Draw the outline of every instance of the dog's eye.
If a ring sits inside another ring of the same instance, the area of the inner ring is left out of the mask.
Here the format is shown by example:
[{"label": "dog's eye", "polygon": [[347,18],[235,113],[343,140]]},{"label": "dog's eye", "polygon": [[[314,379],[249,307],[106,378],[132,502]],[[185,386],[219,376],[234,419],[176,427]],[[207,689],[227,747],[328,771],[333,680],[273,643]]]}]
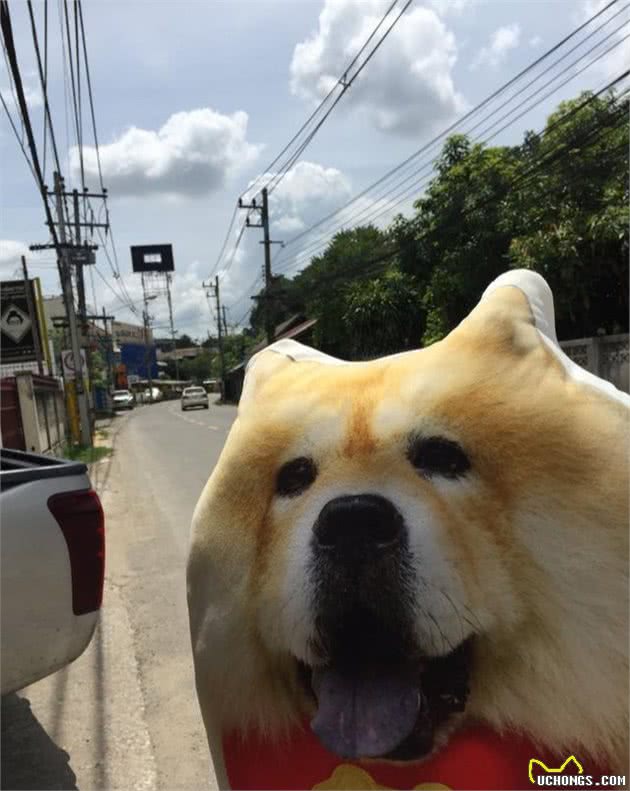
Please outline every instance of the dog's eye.
[{"label": "dog's eye", "polygon": [[437,475],[448,478],[456,478],[465,474],[470,468],[470,460],[458,443],[441,437],[430,437],[428,438],[414,438],[410,444],[408,457],[413,466],[426,476]]},{"label": "dog's eye", "polygon": [[316,466],[312,460],[306,457],[299,457],[283,465],[278,472],[276,480],[276,492],[282,496],[294,496],[300,494],[310,486],[316,478],[317,472]]}]

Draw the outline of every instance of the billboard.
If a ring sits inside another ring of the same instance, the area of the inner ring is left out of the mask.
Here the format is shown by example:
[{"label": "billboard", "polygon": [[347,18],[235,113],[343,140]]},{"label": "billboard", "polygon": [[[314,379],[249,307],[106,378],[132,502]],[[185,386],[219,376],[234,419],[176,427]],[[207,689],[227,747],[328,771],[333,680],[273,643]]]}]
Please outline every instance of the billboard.
[{"label": "billboard", "polygon": [[[35,307],[37,303],[37,295],[33,286],[33,281],[28,281],[28,293],[24,280],[0,282],[0,358],[3,364],[29,362],[37,360],[36,345],[39,339],[39,332],[37,315]],[[33,317],[29,308],[29,302],[33,309]],[[41,340],[38,346],[41,350]]]},{"label": "billboard", "polygon": [[141,379],[145,379],[149,378],[149,372],[153,379],[158,379],[158,371],[155,347],[138,344],[126,344],[120,344],[120,359],[125,368],[125,371],[128,378],[136,376]]},{"label": "billboard", "polygon": [[172,244],[166,244],[164,245],[153,245],[131,246],[132,268],[135,273],[149,272],[167,272],[174,271],[174,265]]}]

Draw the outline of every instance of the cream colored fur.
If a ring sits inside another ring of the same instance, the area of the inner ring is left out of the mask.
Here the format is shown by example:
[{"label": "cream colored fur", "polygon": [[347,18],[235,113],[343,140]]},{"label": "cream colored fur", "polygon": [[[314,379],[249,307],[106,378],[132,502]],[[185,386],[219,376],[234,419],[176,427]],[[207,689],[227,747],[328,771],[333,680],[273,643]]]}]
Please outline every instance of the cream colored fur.
[{"label": "cream colored fur", "polygon": [[[591,755],[613,771],[628,774],[628,398],[569,364],[556,345],[551,294],[540,276],[514,271],[496,281],[470,316],[442,342],[418,351],[364,363],[343,363],[293,343],[281,342],[257,356],[250,365],[237,420],[195,511],[188,574],[188,599],[198,695],[220,783],[226,788],[219,738],[223,729],[257,727],[276,735],[309,712],[296,679],[294,656],[309,660],[307,644],[311,631],[310,592],[303,573],[308,533],[321,505],[339,493],[368,490],[387,494],[402,511],[423,556],[418,594],[450,643],[475,633],[472,689],[465,715],[501,730],[518,729],[551,751]],[[437,431],[458,441],[470,454],[473,469],[465,482],[421,480],[405,458],[404,445],[410,431]],[[274,477],[281,464],[299,455],[314,455],[321,473],[306,494],[283,502],[274,496]],[[424,643],[443,651],[428,621],[418,614],[417,633]]]}]

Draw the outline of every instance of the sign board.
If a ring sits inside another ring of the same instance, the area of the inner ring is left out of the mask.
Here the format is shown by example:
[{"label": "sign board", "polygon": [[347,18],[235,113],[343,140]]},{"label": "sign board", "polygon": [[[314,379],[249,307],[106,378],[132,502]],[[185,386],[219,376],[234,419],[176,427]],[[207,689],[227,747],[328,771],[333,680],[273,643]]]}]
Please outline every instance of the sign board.
[{"label": "sign board", "polygon": [[29,312],[29,297],[33,306],[37,303],[32,281],[27,282],[30,293],[28,298],[24,279],[16,281],[5,281],[0,284],[0,357],[3,364],[36,361],[36,341],[39,336],[39,329],[36,312],[32,319]]},{"label": "sign board", "polygon": [[167,272],[174,271],[174,265],[172,244],[166,244],[164,245],[155,245],[133,246],[131,248],[132,266],[133,272],[139,273],[146,272]]},{"label": "sign board", "polygon": [[122,344],[120,347],[120,356],[121,362],[125,365],[128,378],[135,375],[142,379],[147,379],[150,377],[154,379],[158,379],[158,371],[156,353],[156,348],[152,346],[147,347],[143,344]]},{"label": "sign board", "polygon": [[[76,376],[74,361],[72,350],[64,350],[61,354],[63,373],[64,379],[74,379]],[[87,361],[85,351],[86,350],[82,349],[80,350],[81,356],[81,361],[83,378],[87,378]]]},{"label": "sign board", "polygon": [[88,248],[77,247],[69,249],[69,257],[72,263],[75,264],[90,265],[95,264],[95,255],[94,251]]}]

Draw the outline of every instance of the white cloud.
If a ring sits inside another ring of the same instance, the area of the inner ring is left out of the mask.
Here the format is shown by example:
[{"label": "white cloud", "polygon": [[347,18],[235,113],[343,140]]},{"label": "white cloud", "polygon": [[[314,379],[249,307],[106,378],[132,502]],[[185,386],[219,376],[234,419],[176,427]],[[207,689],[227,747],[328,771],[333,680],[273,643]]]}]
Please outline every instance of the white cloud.
[{"label": "white cloud", "polygon": [[443,17],[449,13],[460,14],[474,3],[476,0],[429,0],[425,3]]},{"label": "white cloud", "polygon": [[[456,39],[432,8],[416,7],[405,15],[392,30],[387,39],[344,97],[340,105],[357,107],[379,130],[417,136],[445,123],[465,108],[465,100],[455,89],[451,73],[456,60]],[[325,0],[317,31],[295,47],[290,69],[290,86],[292,93],[314,103],[320,101],[329,91],[380,20],[388,4],[387,0]]]},{"label": "white cloud", "polygon": [[495,68],[501,64],[507,55],[508,52],[518,46],[520,38],[520,27],[517,23],[508,26],[500,27],[492,34],[490,42],[488,46],[482,48],[470,65],[470,69],[473,70],[485,65]]},{"label": "white cloud", "polygon": [[533,48],[539,47],[543,40],[541,36],[537,35],[534,36],[529,39],[529,46]]},{"label": "white cloud", "polygon": [[21,256],[29,254],[28,246],[24,243],[16,240],[10,240],[2,239],[0,242],[0,267],[4,269],[17,266],[20,262]]},{"label": "white cloud", "polygon": [[[349,201],[353,192],[352,184],[346,175],[337,169],[325,167],[317,163],[305,161],[295,165],[272,193],[269,198],[272,239],[288,241]],[[272,271],[291,277],[307,266],[312,256],[322,253],[335,231],[370,223],[384,228],[399,213],[410,208],[417,194],[394,208],[388,201],[364,196],[323,224],[284,250],[274,245],[272,257]],[[247,309],[250,294],[244,292],[260,274],[262,264],[261,231],[251,230],[246,232],[234,262],[222,279],[223,294],[229,306],[238,300],[237,313],[243,314]],[[274,174],[265,174],[255,188],[259,188]],[[252,293],[260,288],[260,282],[253,287]],[[233,245],[224,260],[229,261]],[[235,232],[234,242],[239,232],[238,226]]]},{"label": "white cloud", "polygon": [[29,277],[34,277],[42,274],[42,268],[52,271],[56,270],[55,255],[53,250],[32,252],[26,243],[18,240],[0,239],[0,273],[3,278],[8,279],[22,277],[21,257],[25,256],[29,270]]},{"label": "white cloud", "polygon": [[[26,102],[29,109],[33,110],[43,106],[43,98],[39,86],[36,73],[29,71],[24,74],[22,82]],[[2,97],[12,111],[16,113],[16,119],[18,110],[14,92],[11,87],[5,86],[0,89]]]},{"label": "white cloud", "polygon": [[[190,111],[174,113],[158,131],[130,127],[111,143],[99,146],[105,185],[113,197],[120,196],[156,194],[179,196],[199,195],[221,188],[229,177],[254,162],[263,148],[247,141],[248,114],[240,111],[228,116],[207,108],[202,108]],[[84,146],[84,158],[87,180],[94,183],[98,176],[96,153],[94,148]],[[69,151],[71,168],[76,178],[79,166],[79,152],[76,146]]]},{"label": "white cloud", "polygon": [[298,232],[319,217],[348,200],[351,194],[351,185],[346,176],[336,168],[327,168],[321,165],[302,160],[292,167],[270,196],[270,221],[273,230],[291,234]]}]

